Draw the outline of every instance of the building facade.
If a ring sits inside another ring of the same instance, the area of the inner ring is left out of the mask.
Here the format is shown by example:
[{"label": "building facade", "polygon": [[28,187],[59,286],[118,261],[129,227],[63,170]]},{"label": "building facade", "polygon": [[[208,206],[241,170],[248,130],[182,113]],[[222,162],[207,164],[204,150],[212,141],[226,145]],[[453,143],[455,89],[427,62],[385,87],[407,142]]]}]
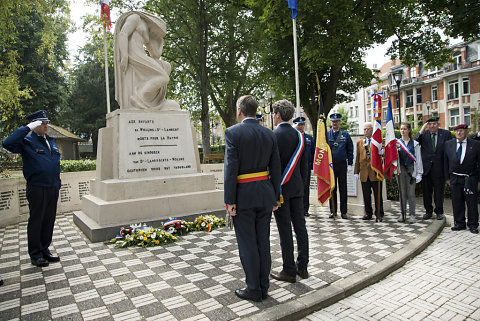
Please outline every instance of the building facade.
[{"label": "building facade", "polygon": [[[400,121],[411,123],[413,128],[421,126],[429,116],[440,116],[441,127],[451,129],[461,123],[466,123],[478,131],[478,124],[472,124],[475,115],[479,115],[480,95],[480,40],[468,43],[461,43],[453,46],[452,62],[446,64],[441,68],[429,69],[422,60],[416,66],[408,67],[402,64],[398,60],[389,62],[380,67],[379,81],[374,80],[372,86],[365,89],[366,105],[366,121],[373,121],[373,115],[371,94],[376,90],[383,91],[382,107],[386,106],[388,102],[387,90],[389,89],[395,123],[396,127]],[[393,74],[402,74],[402,79],[398,88]],[[385,120],[385,112],[382,112],[382,119]],[[480,121],[477,116],[476,123]]]}]

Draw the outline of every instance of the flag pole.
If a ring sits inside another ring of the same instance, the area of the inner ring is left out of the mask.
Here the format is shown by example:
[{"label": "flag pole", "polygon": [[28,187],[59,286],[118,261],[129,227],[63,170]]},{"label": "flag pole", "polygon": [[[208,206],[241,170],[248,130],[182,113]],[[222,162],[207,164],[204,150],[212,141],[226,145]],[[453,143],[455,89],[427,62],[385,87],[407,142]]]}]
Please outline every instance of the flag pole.
[{"label": "flag pole", "polygon": [[104,59],[105,71],[106,91],[107,112],[107,114],[110,113],[110,104],[109,85],[108,65],[107,53],[107,49],[106,32],[106,27],[105,23],[103,27],[104,45]]},{"label": "flag pole", "polygon": [[295,70],[295,74],[296,94],[296,112],[298,118],[300,115],[300,100],[299,83],[298,62],[297,40],[296,29],[296,19],[292,19],[293,25],[293,38],[294,50]]}]

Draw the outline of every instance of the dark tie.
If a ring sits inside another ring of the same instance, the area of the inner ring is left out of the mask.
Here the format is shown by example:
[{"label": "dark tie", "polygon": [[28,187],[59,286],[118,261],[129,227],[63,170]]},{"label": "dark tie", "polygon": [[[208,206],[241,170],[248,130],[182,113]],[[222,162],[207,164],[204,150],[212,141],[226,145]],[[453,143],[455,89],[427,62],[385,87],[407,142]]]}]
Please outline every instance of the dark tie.
[{"label": "dark tie", "polygon": [[457,158],[459,162],[461,162],[462,150],[462,145],[463,141],[458,143],[460,144],[460,145],[458,149],[457,150]]},{"label": "dark tie", "polygon": [[365,146],[366,151],[367,159],[370,159],[370,153],[369,149],[370,145],[370,139],[367,139],[367,144]]},{"label": "dark tie", "polygon": [[432,134],[432,148],[434,153],[435,151],[436,146],[435,142],[435,138],[436,134]]}]

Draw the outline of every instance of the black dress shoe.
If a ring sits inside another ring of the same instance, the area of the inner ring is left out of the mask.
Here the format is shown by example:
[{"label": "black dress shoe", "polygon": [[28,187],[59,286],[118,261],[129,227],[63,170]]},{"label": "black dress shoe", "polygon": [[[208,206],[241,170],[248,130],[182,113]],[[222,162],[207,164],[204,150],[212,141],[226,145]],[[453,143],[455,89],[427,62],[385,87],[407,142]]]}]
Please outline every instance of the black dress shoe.
[{"label": "black dress shoe", "polygon": [[331,213],[330,212],[329,218],[332,219],[335,217],[335,214]]},{"label": "black dress shoe", "polygon": [[367,215],[367,214],[363,216],[362,219],[363,220],[368,220],[372,219],[372,215]]},{"label": "black dress shoe", "polygon": [[266,293],[262,294],[262,298],[261,296],[262,300],[266,300],[268,298],[268,294]]},{"label": "black dress shoe", "polygon": [[426,213],[423,217],[424,220],[431,219],[432,218],[432,214],[430,213]]},{"label": "black dress shoe", "polygon": [[46,259],[42,257],[37,259],[31,258],[31,264],[36,266],[39,267],[46,267],[50,264],[49,263]]},{"label": "black dress shoe", "polygon": [[311,215],[307,212],[305,212],[304,215],[305,217],[309,217]]},{"label": "black dress shoe", "polygon": [[444,219],[444,215],[442,214],[437,214],[436,216],[437,220],[443,220]]},{"label": "black dress shoe", "polygon": [[295,283],[296,281],[296,276],[291,276],[287,274],[286,274],[283,270],[278,273],[273,273],[273,272],[270,274],[272,278],[277,279],[275,280],[283,281],[291,283]]},{"label": "black dress shoe", "polygon": [[303,279],[307,279],[309,276],[307,269],[297,269],[297,275],[298,275]]},{"label": "black dress shoe", "polygon": [[257,302],[261,302],[263,296],[257,297],[250,294],[245,290],[240,289],[236,289],[238,290],[235,290],[235,294],[240,298],[246,300],[251,300]]},{"label": "black dress shoe", "polygon": [[341,218],[344,219],[348,219],[347,214],[341,214]]},{"label": "black dress shoe", "polygon": [[454,231],[466,230],[466,227],[465,226],[457,225],[453,225],[455,226],[451,227],[451,230]]},{"label": "black dress shoe", "polygon": [[44,259],[45,259],[49,262],[58,262],[60,261],[60,257],[59,256],[55,256],[50,253],[48,254],[44,254]]},{"label": "black dress shoe", "polygon": [[470,228],[470,232],[474,234],[478,234],[479,233],[478,228]]},{"label": "black dress shoe", "polygon": [[4,282],[2,281],[4,280],[0,279],[0,286],[2,286]]}]

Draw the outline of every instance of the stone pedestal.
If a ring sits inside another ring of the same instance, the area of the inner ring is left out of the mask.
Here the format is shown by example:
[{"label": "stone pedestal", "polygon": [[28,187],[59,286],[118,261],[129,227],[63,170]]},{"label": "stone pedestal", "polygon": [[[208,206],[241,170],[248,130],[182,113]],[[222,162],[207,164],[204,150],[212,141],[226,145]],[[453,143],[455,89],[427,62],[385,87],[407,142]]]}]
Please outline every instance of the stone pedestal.
[{"label": "stone pedestal", "polygon": [[100,130],[97,158],[96,178],[91,181],[90,194],[83,197],[82,204],[82,211],[74,212],[74,221],[92,242],[109,240],[117,234],[120,227],[139,222],[155,225],[170,218],[189,218],[203,214],[224,215],[223,192],[216,189],[214,175],[199,173],[200,166],[196,142],[190,122],[189,113],[184,111],[171,111],[153,112],[138,110],[117,110],[107,115],[107,127]]}]

